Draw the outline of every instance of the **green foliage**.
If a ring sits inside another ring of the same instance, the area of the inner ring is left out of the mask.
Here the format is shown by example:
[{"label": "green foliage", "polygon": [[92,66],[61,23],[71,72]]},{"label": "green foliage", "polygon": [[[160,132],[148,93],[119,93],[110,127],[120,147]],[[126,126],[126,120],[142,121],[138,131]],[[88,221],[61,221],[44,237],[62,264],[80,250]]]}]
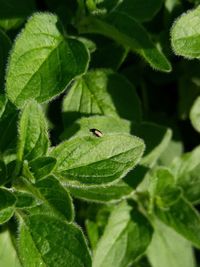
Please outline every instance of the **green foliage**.
[{"label": "green foliage", "polygon": [[9,0],[0,2],[0,266],[35,267],[196,267],[200,264],[198,255],[200,247],[200,145],[199,141],[200,125],[200,49],[199,27],[200,10],[199,1],[193,0],[67,0],[20,0]]}]

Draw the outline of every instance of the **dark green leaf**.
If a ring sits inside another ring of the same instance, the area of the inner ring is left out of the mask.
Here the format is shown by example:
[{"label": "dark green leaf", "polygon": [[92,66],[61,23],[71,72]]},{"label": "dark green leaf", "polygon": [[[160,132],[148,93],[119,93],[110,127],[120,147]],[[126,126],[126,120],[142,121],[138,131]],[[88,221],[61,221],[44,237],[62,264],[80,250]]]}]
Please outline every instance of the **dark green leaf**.
[{"label": "dark green leaf", "polygon": [[132,133],[137,136],[143,139],[146,145],[146,149],[142,160],[140,163],[145,166],[151,167],[155,164],[159,157],[164,151],[167,147],[171,138],[172,134],[171,130],[170,129],[153,123],[145,122],[138,125],[133,125],[132,128]]},{"label": "dark green leaf", "polygon": [[[0,128],[1,129],[0,136],[0,150],[1,152],[5,152],[7,150],[12,148],[16,149],[17,133],[17,126],[18,112],[12,104],[6,99],[4,99],[4,104],[1,108]],[[3,128],[3,132],[2,130]]]},{"label": "dark green leaf", "polygon": [[25,20],[28,16],[30,16],[35,9],[35,1],[33,0],[19,0],[21,1],[15,0],[8,0],[4,1],[1,1],[0,16],[0,26],[6,30],[8,30],[19,27]]},{"label": "dark green leaf", "polygon": [[25,28],[18,37],[15,42],[10,58],[7,69],[6,86],[7,93],[10,100],[19,107],[23,106],[27,100],[35,99],[39,102],[43,102],[51,99],[65,90],[66,86],[77,76],[84,73],[87,67],[88,61],[88,52],[82,43],[74,39],[65,38],[59,30],[61,28],[58,19],[55,15],[46,13],[36,13],[28,21]]},{"label": "dark green leaf", "polygon": [[13,215],[14,213],[14,209],[16,201],[16,199],[14,195],[6,189],[0,188],[0,224],[2,224],[9,220]]},{"label": "dark green leaf", "polygon": [[89,251],[87,247],[85,239],[81,230],[74,224],[70,224],[55,217],[50,215],[36,214],[38,215],[33,215],[27,218],[22,222],[20,227],[18,247],[20,256],[23,266],[36,267],[34,266],[47,267],[91,267],[91,260]]},{"label": "dark green leaf", "polygon": [[88,17],[84,19],[81,23],[80,27],[80,31],[86,33],[97,33],[113,39],[122,45],[139,54],[150,64],[152,68],[162,71],[167,72],[171,72],[171,65],[167,59],[164,55],[153,43],[144,27],[137,22],[135,18],[125,13],[120,11],[114,10],[103,20],[100,18],[93,16]]},{"label": "dark green leaf", "polygon": [[16,208],[21,209],[34,207],[34,206],[38,205],[38,201],[36,200],[35,196],[34,196],[31,194],[24,191],[15,191],[14,194],[17,200],[16,203]]},{"label": "dark green leaf", "polygon": [[55,166],[56,162],[56,159],[51,157],[43,156],[31,161],[29,164],[30,170],[33,175],[34,176],[36,180],[38,180],[50,174]]},{"label": "dark green leaf", "polygon": [[141,121],[141,107],[140,102],[135,89],[132,84],[127,81],[124,77],[111,71],[107,70],[97,70],[89,72],[84,76],[76,81],[73,85],[69,92],[66,96],[63,103],[63,113],[65,124],[69,124],[78,118],[82,116],[95,115],[106,115],[116,117],[121,117],[132,121],[139,122]]},{"label": "dark green leaf", "polygon": [[[8,53],[11,47],[11,42],[7,35],[0,29],[0,92],[3,92],[4,88],[5,78],[5,70],[7,61]],[[0,25],[1,23],[1,19],[0,20]],[[1,14],[1,11],[0,12]],[[0,16],[1,18],[1,15]]]},{"label": "dark green leaf", "polygon": [[35,185],[40,194],[42,200],[43,199],[45,203],[45,204],[49,205],[54,210],[65,217],[68,221],[72,221],[74,218],[74,210],[71,197],[70,196],[67,190],[63,188],[57,179],[53,176],[49,176],[37,182]]}]

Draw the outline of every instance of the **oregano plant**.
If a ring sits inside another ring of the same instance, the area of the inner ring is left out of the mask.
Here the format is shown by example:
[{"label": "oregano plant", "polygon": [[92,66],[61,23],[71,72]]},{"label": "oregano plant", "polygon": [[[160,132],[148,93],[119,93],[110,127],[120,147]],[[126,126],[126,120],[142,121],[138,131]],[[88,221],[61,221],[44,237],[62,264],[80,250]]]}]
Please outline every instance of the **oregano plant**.
[{"label": "oregano plant", "polygon": [[197,0],[42,0],[0,1],[0,266],[7,267],[199,267],[200,231],[200,63],[200,4]]}]

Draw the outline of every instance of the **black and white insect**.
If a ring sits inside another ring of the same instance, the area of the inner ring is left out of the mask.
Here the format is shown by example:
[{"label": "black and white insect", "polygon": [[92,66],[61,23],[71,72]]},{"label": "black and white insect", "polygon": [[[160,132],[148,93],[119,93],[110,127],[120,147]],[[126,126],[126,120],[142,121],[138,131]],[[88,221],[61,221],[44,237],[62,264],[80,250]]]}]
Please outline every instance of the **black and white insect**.
[{"label": "black and white insect", "polygon": [[102,137],[103,135],[103,134],[100,130],[93,128],[89,130],[91,131],[89,132],[91,132],[97,137]]}]

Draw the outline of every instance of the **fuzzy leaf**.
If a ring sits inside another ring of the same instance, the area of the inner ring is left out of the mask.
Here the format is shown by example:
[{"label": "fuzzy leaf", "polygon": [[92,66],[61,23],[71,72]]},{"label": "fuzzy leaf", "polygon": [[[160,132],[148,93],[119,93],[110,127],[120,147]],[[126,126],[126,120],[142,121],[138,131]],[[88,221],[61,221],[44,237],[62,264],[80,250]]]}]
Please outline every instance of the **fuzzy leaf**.
[{"label": "fuzzy leaf", "polygon": [[54,210],[65,217],[68,221],[72,221],[74,218],[74,210],[71,197],[70,196],[67,190],[64,189],[59,182],[54,176],[49,176],[37,182],[35,185],[37,189],[40,193],[42,199],[44,199],[44,202],[48,205]]},{"label": "fuzzy leaf", "polygon": [[87,67],[88,61],[88,52],[82,43],[74,39],[66,38],[63,35],[59,30],[61,27],[59,24],[58,18],[54,15],[49,13],[35,13],[28,21],[25,27],[16,40],[9,60],[6,81],[6,88],[9,99],[18,107],[22,107],[28,99],[35,99],[39,102],[43,102],[51,99],[62,92],[73,79],[77,76],[84,73]]},{"label": "fuzzy leaf", "polygon": [[149,63],[152,68],[165,72],[171,72],[171,64],[160,50],[155,46],[147,32],[143,26],[135,20],[135,18],[126,13],[116,9],[111,12],[103,19],[97,16],[91,16],[86,18],[81,22],[80,27],[80,31],[84,33],[94,33],[101,34],[107,37],[112,39],[133,51],[139,54]]},{"label": "fuzzy leaf", "polygon": [[63,103],[63,111],[64,121],[69,124],[78,118],[82,116],[95,115],[106,115],[115,117],[119,117],[133,121],[137,122],[141,122],[141,107],[140,102],[135,89],[131,83],[127,81],[124,77],[118,74],[108,70],[94,70],[96,71],[91,71],[75,82],[69,92],[66,96]]},{"label": "fuzzy leaf", "polygon": [[38,104],[34,101],[29,101],[24,108],[21,114],[20,122],[19,123],[19,132],[18,155],[18,160],[21,161],[25,159],[30,160],[31,160],[46,154],[47,150],[49,146],[49,141],[47,129],[47,123],[42,110],[39,104]]},{"label": "fuzzy leaf", "polygon": [[58,160],[54,170],[55,174],[59,176],[65,183],[69,182],[76,185],[101,185],[115,182],[127,174],[140,160],[144,150],[144,144],[142,140],[136,137],[126,134],[113,134],[109,135],[106,135],[100,138],[93,136],[86,136],[74,138],[68,141],[66,141],[54,148],[50,155]]},{"label": "fuzzy leaf", "polygon": [[14,208],[16,201],[16,199],[14,195],[7,190],[2,188],[0,188],[0,224],[2,224],[9,220],[13,215],[14,213]]},{"label": "fuzzy leaf", "polygon": [[29,164],[30,170],[36,180],[39,180],[44,177],[50,174],[55,166],[56,162],[56,159],[51,157],[43,156],[31,161]]},{"label": "fuzzy leaf", "polygon": [[186,13],[180,16],[180,17],[174,24],[172,28],[171,35],[171,39],[172,47],[177,55],[179,55],[183,56],[187,58],[199,58],[200,56],[200,29],[199,25],[200,21],[200,7],[199,5],[196,9],[189,11]]},{"label": "fuzzy leaf", "polygon": [[36,267],[34,266],[47,267],[45,266],[52,267],[60,266],[65,267],[91,267],[91,260],[88,248],[82,232],[76,225],[67,223],[66,221],[61,220],[49,215],[37,214],[38,215],[33,215],[25,219],[21,224],[19,235],[19,239],[18,246],[20,256],[23,266]]}]

